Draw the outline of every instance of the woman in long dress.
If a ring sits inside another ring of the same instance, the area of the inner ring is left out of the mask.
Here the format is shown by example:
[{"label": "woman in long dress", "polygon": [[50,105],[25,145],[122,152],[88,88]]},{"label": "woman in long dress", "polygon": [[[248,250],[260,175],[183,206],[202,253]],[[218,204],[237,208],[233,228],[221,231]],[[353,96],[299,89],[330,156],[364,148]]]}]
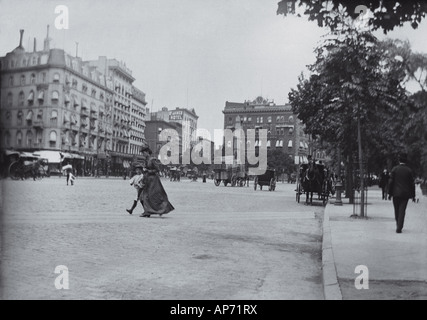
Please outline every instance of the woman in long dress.
[{"label": "woman in long dress", "polygon": [[170,212],[174,209],[173,205],[169,202],[168,197],[164,189],[160,179],[158,175],[159,169],[158,160],[152,156],[152,151],[147,147],[142,148],[143,154],[146,158],[146,170],[143,181],[144,187],[139,199],[143,202],[144,211],[139,217],[149,217],[153,214],[157,214],[161,216]]}]

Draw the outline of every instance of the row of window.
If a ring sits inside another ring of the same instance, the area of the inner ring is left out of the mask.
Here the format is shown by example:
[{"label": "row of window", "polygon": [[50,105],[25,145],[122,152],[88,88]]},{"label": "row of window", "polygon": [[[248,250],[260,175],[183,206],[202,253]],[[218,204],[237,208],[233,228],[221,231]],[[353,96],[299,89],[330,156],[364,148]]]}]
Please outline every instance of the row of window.
[{"label": "row of window", "polygon": [[[252,117],[240,116],[238,116],[241,122],[246,123],[252,123],[253,121]],[[263,116],[259,116],[255,118],[254,119],[255,123],[260,124],[264,123],[264,118]],[[276,123],[284,123],[286,120],[285,116],[277,116],[276,119]],[[235,123],[236,119],[238,120],[239,119],[233,117],[229,117],[228,120],[229,124],[231,124]],[[266,123],[272,123],[274,117],[272,116],[267,116],[266,119]],[[290,115],[287,119],[288,122],[294,122],[294,116]]]},{"label": "row of window", "polygon": [[[267,148],[274,146],[277,148],[285,147],[284,142],[286,140],[281,139],[275,140],[275,144],[273,140],[267,140]],[[307,150],[309,145],[305,142],[301,141],[298,148]],[[256,140],[254,144],[254,147],[262,147],[262,141],[260,140]],[[288,148],[293,148],[293,140],[289,138],[287,145]],[[232,145],[231,141],[227,141],[227,147],[231,149]],[[247,141],[247,148],[251,148],[251,141]]]},{"label": "row of window", "polygon": [[21,59],[23,60],[18,60],[12,59],[8,61],[9,60],[3,60],[4,67],[2,64],[2,61],[0,61],[0,69],[6,69],[10,67],[10,68],[21,67],[33,66],[41,64],[46,64],[48,60],[48,55],[43,55],[41,56],[34,56],[26,58]]},{"label": "row of window", "polygon": [[[45,99],[45,92],[44,90],[40,90],[37,95],[37,98],[34,90],[31,90],[27,98],[25,98],[25,95],[23,91],[20,91],[18,95],[18,103],[17,105],[21,107],[25,105],[25,101],[26,99],[28,103],[28,107],[34,105],[34,101],[37,100],[42,105]],[[14,104],[14,100],[12,92],[8,92],[6,101],[7,107],[12,108]],[[51,98],[51,103],[53,104],[57,104],[60,96],[58,91],[52,91]]]},{"label": "row of window", "polygon": [[[15,82],[15,76],[10,74],[8,83],[10,87],[17,86],[24,86],[28,84],[34,85],[38,83],[47,83],[47,74],[48,73],[44,72],[39,74],[39,81],[36,80],[36,74],[32,73],[29,78],[29,82],[27,82],[27,79],[25,75],[21,75],[19,78],[19,82]],[[60,77],[59,73],[54,73],[53,78],[53,82],[55,83],[59,83],[60,81]]]},{"label": "row of window", "polygon": [[[25,140],[23,140],[23,135],[22,131],[18,131],[15,136],[15,142],[14,146],[19,147],[41,147],[43,140],[41,131],[39,131],[35,134],[30,130],[28,130],[25,135]],[[51,131],[49,134],[49,143],[50,147],[56,147],[57,135],[56,131]],[[6,147],[12,147],[12,138],[10,133],[6,130],[4,138],[4,142]]]}]

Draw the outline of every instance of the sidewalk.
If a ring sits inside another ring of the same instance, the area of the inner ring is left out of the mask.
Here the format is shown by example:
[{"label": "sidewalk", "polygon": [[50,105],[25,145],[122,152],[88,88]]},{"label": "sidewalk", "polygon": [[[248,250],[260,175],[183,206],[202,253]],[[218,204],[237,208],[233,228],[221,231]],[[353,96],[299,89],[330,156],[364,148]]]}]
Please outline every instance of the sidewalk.
[{"label": "sidewalk", "polygon": [[[410,199],[406,212],[405,224],[401,234],[397,234],[392,201],[386,200],[381,200],[381,190],[375,186],[368,189],[368,203],[365,218],[350,217],[353,213],[353,205],[348,203],[348,199],[343,199],[343,206],[334,206],[334,198],[326,205],[323,229],[323,253],[322,262],[325,299],[330,300],[388,300],[427,299],[427,197],[421,195],[421,190],[418,185],[416,193],[419,203],[414,203]],[[364,275],[369,275],[369,289],[355,289],[355,279]],[[368,272],[355,271],[356,267],[361,265],[366,266]]]}]

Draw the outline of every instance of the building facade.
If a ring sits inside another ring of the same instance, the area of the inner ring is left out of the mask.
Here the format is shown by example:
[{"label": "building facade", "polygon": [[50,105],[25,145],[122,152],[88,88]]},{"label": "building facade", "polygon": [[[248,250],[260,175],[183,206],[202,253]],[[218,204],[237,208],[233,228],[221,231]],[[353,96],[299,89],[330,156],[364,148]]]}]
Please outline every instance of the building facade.
[{"label": "building facade", "polygon": [[[269,101],[260,96],[252,101],[246,101],[242,103],[226,102],[223,112],[224,116],[224,129],[229,129],[234,130],[241,127],[247,136],[247,129],[267,129],[267,144],[266,146],[268,150],[276,149],[280,150],[285,154],[292,157],[296,164],[306,161],[306,158],[309,153],[309,138],[304,132],[304,128],[301,122],[293,112],[289,104],[283,105],[276,105],[273,101]],[[255,140],[255,147],[262,147],[260,140]]]},{"label": "building facade", "polygon": [[78,174],[84,174],[86,170],[92,170],[94,160],[98,154],[105,155],[112,140],[111,120],[112,98],[113,89],[112,84],[108,82],[105,76],[80,58],[72,56],[60,49],[50,49],[48,35],[45,41],[43,50],[37,51],[35,41],[33,51],[26,51],[22,44],[22,30],[20,45],[0,59],[1,83],[1,120],[2,128],[1,135],[2,147],[22,151],[56,151],[65,154],[74,164]]},{"label": "building facade", "polygon": [[180,124],[182,128],[182,153],[189,152],[194,145],[197,141],[198,137],[196,136],[197,126],[198,117],[194,109],[194,108],[190,110],[185,108],[177,108],[173,110],[169,110],[169,109],[165,107],[159,111],[151,113],[151,120],[160,120],[168,122],[175,122]]},{"label": "building facade", "polygon": [[49,158],[51,162],[59,162],[59,154],[75,167],[77,175],[96,174],[121,174],[123,167],[127,168],[135,155],[140,154],[140,147],[144,142],[145,119],[146,111],[145,93],[133,86],[134,79],[130,70],[122,63],[114,59],[108,59],[101,57],[95,61],[83,61],[80,57],[70,55],[60,49],[51,49],[49,35],[45,38],[43,50],[38,51],[34,40],[34,50],[28,51],[22,46],[23,30],[21,30],[19,45],[4,57],[0,57],[1,86],[0,113],[1,128],[0,133],[1,148],[22,151],[38,152],[41,156]]},{"label": "building facade", "polygon": [[[181,157],[182,143],[182,128],[181,124],[174,122],[170,122],[162,120],[149,120],[151,121],[146,121],[145,126],[146,124],[145,137],[146,141],[153,153],[153,156],[159,158],[160,151],[163,146],[169,142],[170,142],[173,137],[172,136],[168,137],[166,141],[161,141],[160,136],[161,132],[166,129],[171,129],[176,131],[178,135],[178,139],[177,144],[178,142],[180,152],[179,157]],[[163,158],[158,160],[164,160]],[[177,166],[177,163],[173,164]]]},{"label": "building facade", "polygon": [[131,112],[131,135],[129,143],[130,143],[129,149],[131,155],[137,155],[141,154],[141,148],[145,141],[145,131],[146,107],[147,103],[145,99],[146,94],[134,86],[132,86]]}]

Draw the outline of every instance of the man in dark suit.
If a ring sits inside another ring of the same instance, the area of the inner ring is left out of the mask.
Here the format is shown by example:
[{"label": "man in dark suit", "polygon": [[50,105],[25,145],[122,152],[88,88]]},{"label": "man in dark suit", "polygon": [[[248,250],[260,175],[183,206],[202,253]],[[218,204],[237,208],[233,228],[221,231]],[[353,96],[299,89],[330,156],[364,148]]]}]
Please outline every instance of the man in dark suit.
[{"label": "man in dark suit", "polygon": [[402,153],[399,157],[399,165],[395,166],[392,170],[390,174],[389,187],[389,199],[393,196],[393,203],[397,227],[396,232],[401,233],[403,228],[407,205],[410,198],[415,199],[415,189],[414,176],[412,171],[407,165],[407,155]]}]

